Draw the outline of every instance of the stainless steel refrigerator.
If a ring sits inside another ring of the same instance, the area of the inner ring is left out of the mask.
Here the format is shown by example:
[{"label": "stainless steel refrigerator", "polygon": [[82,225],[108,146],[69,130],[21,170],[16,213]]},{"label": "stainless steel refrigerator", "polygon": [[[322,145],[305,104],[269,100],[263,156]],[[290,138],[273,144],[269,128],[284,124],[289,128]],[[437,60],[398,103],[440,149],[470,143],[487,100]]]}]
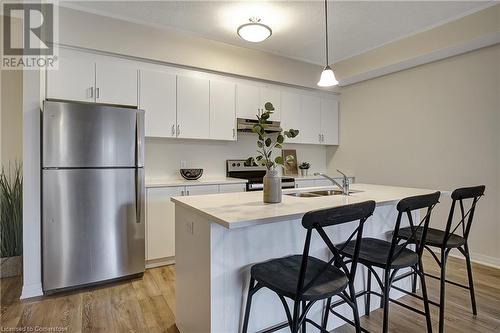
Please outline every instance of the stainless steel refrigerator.
[{"label": "stainless steel refrigerator", "polygon": [[144,273],[145,264],[144,181],[143,157],[144,129],[144,111],[132,108],[118,107],[87,103],[52,101],[45,101],[43,107],[42,130],[42,263],[44,292],[63,290]]}]

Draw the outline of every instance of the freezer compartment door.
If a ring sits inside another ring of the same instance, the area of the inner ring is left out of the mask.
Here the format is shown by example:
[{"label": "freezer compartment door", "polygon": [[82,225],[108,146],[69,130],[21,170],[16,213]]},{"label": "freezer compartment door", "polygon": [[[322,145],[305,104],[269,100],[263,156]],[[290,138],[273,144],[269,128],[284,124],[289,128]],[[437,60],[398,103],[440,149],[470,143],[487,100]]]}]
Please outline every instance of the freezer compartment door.
[{"label": "freezer compartment door", "polygon": [[142,166],[143,152],[143,111],[137,109],[116,107],[94,104],[67,102],[45,101],[43,113],[43,168],[126,167]]},{"label": "freezer compartment door", "polygon": [[87,284],[143,272],[145,263],[145,242],[143,186],[143,169],[85,169],[81,170],[70,169],[66,170],[43,170],[43,216],[42,225],[43,287],[45,291]]}]

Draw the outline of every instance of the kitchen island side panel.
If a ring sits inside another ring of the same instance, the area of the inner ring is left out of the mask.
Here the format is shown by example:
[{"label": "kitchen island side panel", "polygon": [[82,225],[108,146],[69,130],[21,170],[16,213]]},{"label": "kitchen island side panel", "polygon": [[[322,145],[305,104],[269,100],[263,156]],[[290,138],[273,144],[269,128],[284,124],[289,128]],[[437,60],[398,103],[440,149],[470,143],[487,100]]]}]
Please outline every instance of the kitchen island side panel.
[{"label": "kitchen island side panel", "polygon": [[[177,310],[176,319],[181,333],[201,332],[209,327],[205,332],[240,332],[246,301],[251,264],[302,252],[305,238],[305,230],[298,219],[235,229],[228,229],[188,209],[176,207],[176,228],[180,235],[179,251],[185,251],[178,260],[176,286]],[[254,332],[285,321],[286,319],[282,304],[274,293],[264,287],[256,293],[253,299],[248,332]],[[373,216],[366,222],[364,236],[388,239],[396,218],[396,211],[394,205],[378,206]],[[335,244],[341,242],[349,237],[357,223],[352,223],[325,229]],[[314,234],[311,246],[311,255],[323,259],[328,259],[330,255],[329,251],[318,235]],[[355,285],[357,291],[364,290],[367,276],[366,269],[359,266]],[[323,302],[318,302],[310,311],[308,317],[318,322],[320,321]],[[342,325],[342,321],[332,316],[329,322],[329,330]],[[348,306],[338,308],[338,312],[352,319],[352,311]],[[396,284],[408,290],[411,285],[409,278]],[[379,308],[379,299],[372,297],[371,310]],[[364,298],[358,298],[358,307],[364,309]],[[398,292],[392,292],[391,297],[397,298],[403,295]],[[193,235],[188,225],[193,221]],[[373,290],[380,290],[374,283]],[[413,217],[418,221],[418,213]]]},{"label": "kitchen island side panel", "polygon": [[175,318],[177,327],[181,333],[200,333],[211,332],[211,277],[210,262],[211,258],[210,243],[210,224],[203,218],[196,214],[191,210],[176,204],[175,211],[175,240],[176,262],[175,266],[176,272],[175,284],[176,304]]}]

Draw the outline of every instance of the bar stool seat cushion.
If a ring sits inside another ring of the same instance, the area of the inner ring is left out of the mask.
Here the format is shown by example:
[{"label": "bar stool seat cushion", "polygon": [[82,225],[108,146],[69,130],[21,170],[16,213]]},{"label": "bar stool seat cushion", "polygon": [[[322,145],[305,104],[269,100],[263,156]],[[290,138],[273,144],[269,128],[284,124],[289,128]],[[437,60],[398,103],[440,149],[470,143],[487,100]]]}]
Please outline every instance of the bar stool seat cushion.
[{"label": "bar stool seat cushion", "polygon": [[[426,244],[431,246],[440,247],[444,244],[444,240],[446,233],[443,231],[438,229],[428,228],[426,239]],[[446,245],[447,248],[455,248],[460,247],[465,244],[465,238],[455,234],[451,234]],[[402,238],[407,239],[411,237],[412,231],[410,227],[406,227],[399,230],[398,235]],[[417,240],[420,240],[422,236],[423,228],[418,226],[416,233]]]},{"label": "bar stool seat cushion", "polygon": [[[359,256],[359,262],[367,266],[374,266],[384,268],[387,263],[391,245],[391,243],[383,240],[372,238],[362,238]],[[414,266],[418,261],[418,254],[409,249],[404,248],[398,256],[392,261],[391,268],[401,268]],[[349,257],[353,257],[355,246],[355,240],[348,243],[342,252]],[[401,246],[396,246],[395,253],[401,250]],[[340,248],[344,245],[339,245],[336,247]]]},{"label": "bar stool seat cushion", "polygon": [[342,271],[322,260],[309,256],[304,283],[305,286],[324,269],[326,269],[299,299],[297,296],[297,287],[302,259],[302,255],[295,255],[286,257],[275,259],[253,265],[251,269],[251,275],[257,282],[281,295],[288,297],[294,300],[304,300],[308,301],[328,298],[337,294],[345,289],[348,283],[348,279]]}]

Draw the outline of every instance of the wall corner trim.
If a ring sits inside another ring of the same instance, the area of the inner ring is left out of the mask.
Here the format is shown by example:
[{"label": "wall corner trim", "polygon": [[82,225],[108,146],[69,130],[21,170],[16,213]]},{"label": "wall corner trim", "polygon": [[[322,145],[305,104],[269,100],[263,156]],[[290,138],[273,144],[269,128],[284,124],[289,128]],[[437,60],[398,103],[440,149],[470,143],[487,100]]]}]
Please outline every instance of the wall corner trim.
[{"label": "wall corner trim", "polygon": [[444,59],[462,54],[498,44],[500,43],[500,32],[496,32],[473,39],[469,41],[444,48],[425,54],[420,55],[389,65],[381,67],[359,74],[354,75],[340,80],[340,86],[342,87],[390,74],[415,67]]}]

